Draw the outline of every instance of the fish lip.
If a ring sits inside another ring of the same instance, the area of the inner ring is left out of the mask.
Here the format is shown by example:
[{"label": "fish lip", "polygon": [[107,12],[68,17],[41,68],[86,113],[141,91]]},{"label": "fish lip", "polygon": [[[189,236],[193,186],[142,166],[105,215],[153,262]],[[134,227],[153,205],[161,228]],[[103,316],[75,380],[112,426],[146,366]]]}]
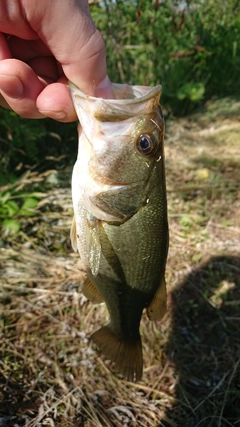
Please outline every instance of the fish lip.
[{"label": "fish lip", "polygon": [[[160,95],[162,91],[162,86],[160,85],[155,86],[151,87],[147,86],[137,86],[127,85],[112,83],[113,90],[118,91],[124,87],[127,89],[129,94],[133,95],[133,97],[125,98],[119,98],[109,99],[105,100],[104,98],[98,98],[93,96],[87,95],[79,89],[76,85],[69,81],[68,83],[69,87],[72,91],[77,91],[78,95],[85,99],[92,101],[102,100],[103,105],[106,101],[110,105],[124,105],[132,105],[141,103],[149,100],[155,97],[159,94]],[[146,94],[142,95],[140,92],[141,90],[145,90]],[[135,95],[134,93],[135,90]]]}]

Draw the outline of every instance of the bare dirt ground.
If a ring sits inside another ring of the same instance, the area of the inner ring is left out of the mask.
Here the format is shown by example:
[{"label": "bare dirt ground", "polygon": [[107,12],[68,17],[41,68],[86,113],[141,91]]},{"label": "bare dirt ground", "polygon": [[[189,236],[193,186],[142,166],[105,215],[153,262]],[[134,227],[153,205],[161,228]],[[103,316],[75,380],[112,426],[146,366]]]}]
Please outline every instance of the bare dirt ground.
[{"label": "bare dirt ground", "polygon": [[168,286],[168,313],[160,324],[153,324],[143,315],[141,326],[144,356],[144,372],[142,382],[132,383],[122,380],[89,340],[91,333],[107,322],[107,313],[104,305],[94,306],[81,295],[84,273],[80,259],[71,251],[69,239],[72,211],[70,188],[70,169],[60,174],[53,171],[42,175],[30,173],[18,183],[24,188],[37,188],[40,182],[45,191],[33,216],[21,219],[21,231],[15,235],[1,229],[0,264],[0,427],[37,426],[99,427],[152,426],[217,427],[240,426],[240,165],[240,102],[225,99],[210,103],[204,110],[188,118],[167,121],[165,145],[170,233],[170,248],[166,275]]}]

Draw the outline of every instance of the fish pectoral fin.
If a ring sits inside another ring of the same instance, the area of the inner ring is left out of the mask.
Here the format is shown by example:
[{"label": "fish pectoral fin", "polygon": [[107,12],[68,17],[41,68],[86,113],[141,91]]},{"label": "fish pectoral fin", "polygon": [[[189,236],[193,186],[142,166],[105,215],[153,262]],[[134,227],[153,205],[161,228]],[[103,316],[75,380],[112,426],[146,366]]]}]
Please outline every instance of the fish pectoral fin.
[{"label": "fish pectoral fin", "polygon": [[141,338],[140,336],[136,339],[130,342],[125,340],[121,338],[112,331],[110,325],[108,325],[103,327],[94,333],[91,338],[107,358],[114,362],[116,367],[123,376],[129,381],[139,381],[142,376],[143,364],[142,351]]},{"label": "fish pectoral fin", "polygon": [[82,293],[83,291],[84,296],[90,300],[93,304],[98,304],[104,302],[104,301],[94,282],[90,279],[92,278],[87,278],[85,282],[84,283]]},{"label": "fish pectoral fin", "polygon": [[159,287],[156,292],[152,300],[148,306],[147,307],[147,315],[150,320],[153,321],[161,320],[165,314],[167,310],[166,305],[167,296],[166,289],[166,284],[164,276]]},{"label": "fish pectoral fin", "polygon": [[100,263],[101,253],[101,246],[98,227],[98,220],[94,217],[92,218],[87,218],[87,233],[86,238],[87,248],[87,252],[88,260],[92,275],[95,276],[98,274],[99,267]]},{"label": "fish pectoral fin", "polygon": [[77,239],[76,222],[75,217],[73,217],[71,228],[70,235],[71,242],[73,250],[76,252],[78,248],[77,247]]}]

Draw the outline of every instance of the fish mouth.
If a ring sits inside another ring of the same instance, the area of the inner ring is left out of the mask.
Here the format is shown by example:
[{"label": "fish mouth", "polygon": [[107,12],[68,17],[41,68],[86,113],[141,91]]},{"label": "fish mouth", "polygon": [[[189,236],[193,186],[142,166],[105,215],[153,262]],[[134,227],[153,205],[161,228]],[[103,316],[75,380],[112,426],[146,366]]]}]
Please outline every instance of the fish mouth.
[{"label": "fish mouth", "polygon": [[77,113],[81,122],[82,116],[82,110],[91,112],[91,117],[101,122],[110,121],[118,121],[125,120],[139,114],[147,114],[151,112],[153,108],[153,106],[158,104],[162,89],[161,85],[151,87],[112,83],[112,86],[115,97],[114,99],[106,99],[93,97],[85,94],[79,89],[73,83],[69,82],[70,91]]},{"label": "fish mouth", "polygon": [[69,81],[68,84],[71,90],[76,93],[81,97],[88,100],[97,101],[107,101],[107,103],[114,105],[115,103],[124,105],[129,104],[137,104],[140,102],[144,102],[149,100],[162,93],[162,86],[160,85],[149,87],[151,86],[145,86],[131,85],[125,84],[111,83],[115,97],[114,99],[108,99],[106,100],[102,98],[97,98],[93,96],[87,95],[80,90],[76,85]]}]

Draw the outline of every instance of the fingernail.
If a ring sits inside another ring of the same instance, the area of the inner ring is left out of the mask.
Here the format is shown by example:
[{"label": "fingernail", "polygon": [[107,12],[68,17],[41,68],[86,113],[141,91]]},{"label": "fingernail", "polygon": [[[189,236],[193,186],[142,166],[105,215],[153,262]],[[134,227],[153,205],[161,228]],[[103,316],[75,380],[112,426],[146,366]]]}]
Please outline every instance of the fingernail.
[{"label": "fingernail", "polygon": [[18,99],[22,97],[24,92],[24,87],[22,82],[19,77],[15,76],[4,75],[0,75],[0,88],[1,92],[9,97],[14,99]]},{"label": "fingernail", "polygon": [[108,76],[106,76],[104,80],[96,87],[94,92],[96,97],[101,97],[107,99],[113,99],[115,98],[111,83]]},{"label": "fingernail", "polygon": [[39,112],[43,115],[47,117],[49,117],[55,120],[64,120],[67,116],[67,115],[64,111],[60,111],[44,110],[39,110]]}]

